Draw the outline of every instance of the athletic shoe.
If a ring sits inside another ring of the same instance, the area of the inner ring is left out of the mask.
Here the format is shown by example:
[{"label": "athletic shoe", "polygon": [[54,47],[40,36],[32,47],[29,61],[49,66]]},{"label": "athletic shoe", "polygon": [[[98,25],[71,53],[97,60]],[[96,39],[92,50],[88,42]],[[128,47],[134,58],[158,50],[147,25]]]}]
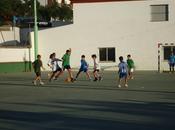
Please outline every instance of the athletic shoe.
[{"label": "athletic shoe", "polygon": [[54,77],[53,80],[57,80],[59,78]]},{"label": "athletic shoe", "polygon": [[128,84],[125,84],[125,87],[128,87]]},{"label": "athletic shoe", "polygon": [[96,78],[92,81],[96,82],[98,79]]},{"label": "athletic shoe", "polygon": [[99,77],[99,81],[102,81],[104,79],[101,77]]},{"label": "athletic shoe", "polygon": [[71,78],[71,82],[74,82],[76,80],[73,78]]},{"label": "athletic shoe", "polygon": [[121,85],[119,83],[118,88],[121,88]]},{"label": "athletic shoe", "polygon": [[38,83],[34,80],[32,83],[36,86],[37,84]]},{"label": "athletic shoe", "polygon": [[44,82],[40,81],[40,85],[44,85]]}]

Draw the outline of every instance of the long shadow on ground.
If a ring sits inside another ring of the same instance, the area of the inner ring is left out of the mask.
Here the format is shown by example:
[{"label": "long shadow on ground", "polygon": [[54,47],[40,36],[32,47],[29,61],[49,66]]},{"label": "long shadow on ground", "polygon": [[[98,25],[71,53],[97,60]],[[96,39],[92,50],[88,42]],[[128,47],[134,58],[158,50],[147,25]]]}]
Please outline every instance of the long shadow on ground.
[{"label": "long shadow on ground", "polygon": [[[77,100],[56,100],[56,101],[45,103],[35,104],[37,103],[5,103],[8,104],[18,105],[25,106],[31,108],[31,111],[22,111],[4,110],[0,110],[0,129],[7,130],[67,130],[118,130],[116,129],[123,130],[173,130],[175,126],[174,122],[175,120],[175,103],[167,103],[161,102],[157,103],[153,102],[139,102],[132,100],[125,101],[121,102],[107,102],[99,101]],[[58,109],[58,111],[40,112],[32,112],[32,109],[38,108],[37,107],[42,109],[46,107],[52,109]],[[59,109],[65,110],[60,112]],[[6,102],[0,102],[2,104]]]}]

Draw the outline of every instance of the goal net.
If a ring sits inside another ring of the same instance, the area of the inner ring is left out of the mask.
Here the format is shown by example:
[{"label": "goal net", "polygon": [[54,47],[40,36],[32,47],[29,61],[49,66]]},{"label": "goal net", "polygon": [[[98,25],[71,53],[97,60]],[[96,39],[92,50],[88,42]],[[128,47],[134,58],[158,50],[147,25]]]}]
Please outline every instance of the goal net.
[{"label": "goal net", "polygon": [[173,52],[174,52],[175,55],[175,44],[173,43],[159,43],[158,46],[158,72],[168,72],[169,70],[169,66],[168,61],[172,51]]}]

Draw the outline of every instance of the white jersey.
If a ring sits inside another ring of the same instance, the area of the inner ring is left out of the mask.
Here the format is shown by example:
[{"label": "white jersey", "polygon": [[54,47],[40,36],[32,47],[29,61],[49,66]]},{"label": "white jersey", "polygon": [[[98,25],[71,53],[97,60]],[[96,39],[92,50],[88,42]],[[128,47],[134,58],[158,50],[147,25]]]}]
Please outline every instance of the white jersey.
[{"label": "white jersey", "polygon": [[52,70],[53,64],[52,63],[52,59],[49,59],[48,63],[47,64]]},{"label": "white jersey", "polygon": [[97,60],[98,59],[94,59],[94,70],[100,70],[100,66]]},{"label": "white jersey", "polygon": [[59,59],[55,59],[57,58],[53,59],[50,59],[48,63],[49,66],[50,64],[52,71],[56,71],[59,67],[60,69],[58,62],[58,61],[62,61]]}]

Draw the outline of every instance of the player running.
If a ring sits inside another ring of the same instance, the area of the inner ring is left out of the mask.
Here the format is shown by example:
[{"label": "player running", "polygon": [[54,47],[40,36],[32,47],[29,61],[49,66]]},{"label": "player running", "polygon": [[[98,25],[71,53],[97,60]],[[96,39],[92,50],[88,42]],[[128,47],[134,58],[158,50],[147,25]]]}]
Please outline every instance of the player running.
[{"label": "player running", "polygon": [[86,74],[89,80],[91,80],[91,79],[88,68],[89,66],[85,59],[85,55],[82,55],[81,58],[81,65],[79,71],[76,76],[75,81],[77,79],[81,72],[87,73]]},{"label": "player running", "polygon": [[34,71],[36,75],[36,76],[33,82],[34,85],[37,85],[37,82],[38,80],[40,85],[44,85],[44,84],[41,79],[41,67],[44,71],[45,69],[43,66],[41,59],[41,55],[37,55],[37,60],[36,60],[32,63],[34,70]]},{"label": "player running", "polygon": [[119,71],[118,72],[119,76],[118,87],[121,88],[122,81],[124,80],[125,87],[128,87],[127,76],[128,68],[127,67],[127,63],[123,61],[123,57],[121,55],[119,58],[120,63],[118,65]]}]

